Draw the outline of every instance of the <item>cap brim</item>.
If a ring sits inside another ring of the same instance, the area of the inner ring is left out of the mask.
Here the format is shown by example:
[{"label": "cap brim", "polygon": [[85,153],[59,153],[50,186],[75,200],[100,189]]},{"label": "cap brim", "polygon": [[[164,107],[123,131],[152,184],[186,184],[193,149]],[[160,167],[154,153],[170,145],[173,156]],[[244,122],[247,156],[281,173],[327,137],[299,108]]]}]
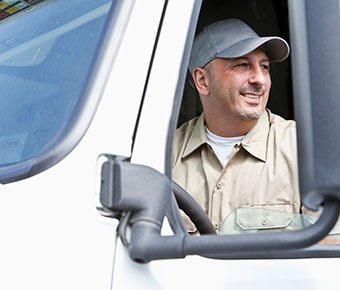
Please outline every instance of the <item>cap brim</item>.
[{"label": "cap brim", "polygon": [[288,43],[283,39],[279,37],[261,37],[257,38],[252,38],[243,40],[235,44],[218,54],[216,57],[225,58],[234,58],[243,56],[251,52],[261,46],[265,46],[265,51],[270,61],[275,62],[279,62],[284,60],[288,57],[290,50]]}]

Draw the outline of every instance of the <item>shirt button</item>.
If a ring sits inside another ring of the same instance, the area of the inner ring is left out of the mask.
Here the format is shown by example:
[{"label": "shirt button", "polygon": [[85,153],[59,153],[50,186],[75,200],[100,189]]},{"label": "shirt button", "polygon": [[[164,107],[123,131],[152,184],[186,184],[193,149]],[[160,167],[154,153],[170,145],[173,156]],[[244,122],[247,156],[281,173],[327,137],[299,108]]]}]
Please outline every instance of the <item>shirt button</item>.
[{"label": "shirt button", "polygon": [[233,148],[233,152],[235,153],[239,151],[241,147],[241,144],[235,144]]},{"label": "shirt button", "polygon": [[222,188],[222,184],[220,183],[219,182],[216,186],[217,189],[221,189]]},{"label": "shirt button", "polygon": [[264,226],[268,224],[268,218],[266,217],[262,217],[261,220],[261,224]]},{"label": "shirt button", "polygon": [[213,225],[215,229],[215,230],[219,230],[220,226],[219,223],[214,222]]}]

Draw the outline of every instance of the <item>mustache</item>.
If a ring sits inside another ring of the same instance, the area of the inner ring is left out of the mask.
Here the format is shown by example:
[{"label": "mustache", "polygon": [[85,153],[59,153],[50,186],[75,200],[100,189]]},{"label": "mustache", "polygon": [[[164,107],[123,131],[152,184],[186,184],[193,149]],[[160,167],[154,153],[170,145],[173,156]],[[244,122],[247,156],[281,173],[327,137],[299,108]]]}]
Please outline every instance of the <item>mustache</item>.
[{"label": "mustache", "polygon": [[259,94],[264,94],[265,91],[263,87],[264,86],[250,85],[246,87],[241,89],[240,93],[243,94],[252,94],[250,93]]}]

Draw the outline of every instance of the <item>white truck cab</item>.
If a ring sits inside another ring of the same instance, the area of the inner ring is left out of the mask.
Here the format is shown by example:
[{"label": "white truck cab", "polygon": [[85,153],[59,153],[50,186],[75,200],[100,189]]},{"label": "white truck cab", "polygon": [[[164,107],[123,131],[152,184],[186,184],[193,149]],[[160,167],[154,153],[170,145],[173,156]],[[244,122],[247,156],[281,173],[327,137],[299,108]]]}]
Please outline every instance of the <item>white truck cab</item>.
[{"label": "white truck cab", "polygon": [[[339,1],[295,0],[284,1],[156,0],[141,1],[133,0],[54,0],[4,1],[0,3],[0,89],[1,95],[0,118],[0,266],[1,272],[0,289],[108,289],[287,289],[337,289],[339,284],[337,277],[340,260],[340,248],[337,244],[325,245],[319,241],[336,233],[339,213],[340,187],[340,122],[338,90],[340,74]],[[201,112],[200,104],[191,85],[187,68],[193,37],[206,24],[230,17],[237,17],[247,21],[261,34],[282,36],[291,44],[291,57],[283,63],[272,67],[273,84],[269,105],[273,112],[297,121],[300,185],[303,204],[312,211],[323,211],[316,222],[302,230],[217,235],[205,213],[187,193],[171,181],[172,144],[175,128],[185,121]],[[201,234],[193,237],[186,232],[179,209],[189,214]]]}]

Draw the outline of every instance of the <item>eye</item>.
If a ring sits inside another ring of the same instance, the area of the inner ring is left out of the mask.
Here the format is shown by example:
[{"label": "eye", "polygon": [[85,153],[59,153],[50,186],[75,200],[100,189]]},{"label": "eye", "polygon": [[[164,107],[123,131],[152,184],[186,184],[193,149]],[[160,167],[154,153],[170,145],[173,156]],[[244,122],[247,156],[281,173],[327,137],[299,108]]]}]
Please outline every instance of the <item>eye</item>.
[{"label": "eye", "polygon": [[233,66],[236,68],[247,69],[251,68],[250,67],[249,63],[245,62],[240,62],[242,63],[238,63]]},{"label": "eye", "polygon": [[245,62],[243,63],[238,64],[238,66],[243,67],[248,67],[249,65],[249,64]]},{"label": "eye", "polygon": [[262,64],[261,67],[263,71],[270,71],[270,65],[268,64]]}]

